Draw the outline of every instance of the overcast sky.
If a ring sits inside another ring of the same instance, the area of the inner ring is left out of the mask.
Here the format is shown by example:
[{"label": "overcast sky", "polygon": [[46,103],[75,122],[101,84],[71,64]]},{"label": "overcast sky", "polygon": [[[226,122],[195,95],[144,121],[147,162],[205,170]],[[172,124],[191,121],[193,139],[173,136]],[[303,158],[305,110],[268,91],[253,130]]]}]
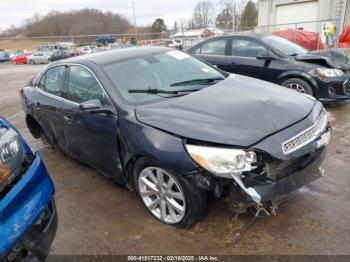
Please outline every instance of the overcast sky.
[{"label": "overcast sky", "polygon": [[[43,15],[54,9],[55,10],[63,11],[75,9],[94,8],[104,11],[112,11],[123,15],[133,23],[132,8],[132,0],[0,0],[0,29],[1,31],[7,28],[12,24],[16,26],[21,25],[35,13]],[[168,26],[172,27],[175,20],[188,19],[191,15],[194,7],[199,0],[134,0],[135,4],[137,25],[144,25],[151,24],[154,20],[154,19],[159,17],[163,18]],[[213,0],[212,2],[216,5],[219,0]]]}]

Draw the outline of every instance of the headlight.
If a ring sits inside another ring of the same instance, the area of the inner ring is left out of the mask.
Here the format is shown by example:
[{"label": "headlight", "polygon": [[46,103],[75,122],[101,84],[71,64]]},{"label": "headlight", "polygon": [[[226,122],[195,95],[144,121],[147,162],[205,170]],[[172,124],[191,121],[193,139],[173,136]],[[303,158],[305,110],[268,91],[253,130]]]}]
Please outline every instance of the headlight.
[{"label": "headlight", "polygon": [[257,157],[255,152],[250,151],[246,151],[239,149],[232,149],[215,147],[211,147],[192,145],[186,145],[186,148],[192,159],[198,164],[205,169],[219,176],[231,178],[230,174],[239,174],[243,172],[250,171],[257,167],[251,164],[257,162]]},{"label": "headlight", "polygon": [[345,73],[341,70],[336,69],[322,68],[317,68],[316,70],[318,75],[321,77],[332,77],[343,76],[344,74]]},{"label": "headlight", "polygon": [[25,154],[23,146],[20,138],[18,134],[14,130],[0,127],[0,193],[3,188],[8,184],[6,183],[11,183],[14,178],[19,174],[21,166],[25,158]]}]

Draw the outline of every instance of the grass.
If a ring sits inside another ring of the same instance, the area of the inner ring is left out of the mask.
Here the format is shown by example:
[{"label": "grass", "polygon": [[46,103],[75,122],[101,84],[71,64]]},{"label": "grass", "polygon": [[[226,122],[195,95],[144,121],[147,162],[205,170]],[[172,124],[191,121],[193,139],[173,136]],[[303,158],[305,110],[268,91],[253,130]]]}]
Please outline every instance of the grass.
[{"label": "grass", "polygon": [[0,49],[7,49],[15,51],[18,50],[25,50],[32,51],[36,50],[39,45],[49,43],[47,40],[43,39],[12,39],[10,40],[0,40]]}]

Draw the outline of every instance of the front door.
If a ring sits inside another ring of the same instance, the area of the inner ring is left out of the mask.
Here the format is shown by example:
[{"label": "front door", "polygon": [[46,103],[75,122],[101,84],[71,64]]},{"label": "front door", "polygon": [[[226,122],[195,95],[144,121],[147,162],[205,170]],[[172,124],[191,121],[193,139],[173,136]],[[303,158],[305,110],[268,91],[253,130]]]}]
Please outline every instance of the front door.
[{"label": "front door", "polygon": [[235,37],[231,39],[229,46],[229,55],[233,61],[227,70],[227,71],[252,77],[260,79],[267,81],[274,82],[277,77],[281,72],[278,67],[279,61],[277,58],[272,60],[268,59],[259,59],[257,58],[260,53],[268,52],[268,50],[258,42],[252,39],[248,38],[239,37]]},{"label": "front door", "polygon": [[[121,164],[119,158],[117,130],[118,119],[110,101],[99,82],[92,72],[85,67],[76,65],[69,66],[66,94],[66,100],[63,105],[63,111],[65,123],[64,132],[68,142],[70,153],[73,157],[78,158],[103,173],[109,176],[118,176],[122,173]],[[80,104],[94,99],[98,99],[106,111],[96,110],[85,111],[80,109]]]}]

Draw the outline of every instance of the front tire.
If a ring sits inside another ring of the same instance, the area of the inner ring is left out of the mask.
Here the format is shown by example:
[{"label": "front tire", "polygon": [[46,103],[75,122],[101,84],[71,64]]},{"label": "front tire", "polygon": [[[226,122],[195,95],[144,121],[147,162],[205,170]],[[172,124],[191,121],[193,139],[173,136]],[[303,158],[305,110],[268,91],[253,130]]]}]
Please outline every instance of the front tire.
[{"label": "front tire", "polygon": [[201,219],[205,212],[206,208],[206,193],[199,188],[190,180],[181,176],[176,175],[168,171],[153,164],[143,157],[135,164],[133,177],[136,190],[147,210],[157,219],[163,223],[181,228],[189,228],[199,220]]},{"label": "front tire", "polygon": [[292,89],[298,92],[314,96],[314,94],[312,88],[309,83],[302,79],[298,78],[292,78],[285,80],[281,85],[287,88]]}]

